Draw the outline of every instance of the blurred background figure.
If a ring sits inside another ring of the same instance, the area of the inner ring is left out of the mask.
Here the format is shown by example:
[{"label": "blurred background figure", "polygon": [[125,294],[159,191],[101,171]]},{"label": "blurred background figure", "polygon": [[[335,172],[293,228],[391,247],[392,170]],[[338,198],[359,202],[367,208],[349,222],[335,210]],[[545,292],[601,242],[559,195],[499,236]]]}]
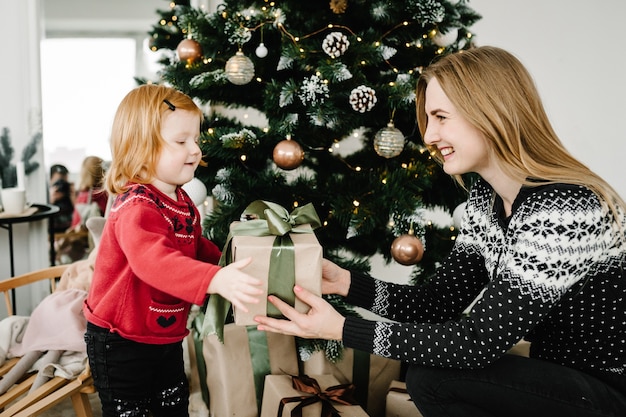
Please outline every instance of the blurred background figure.
[{"label": "blurred background figure", "polygon": [[103,189],[105,162],[98,156],[88,156],[83,161],[79,177],[78,191],[74,193],[71,186],[73,205],[73,210],[70,216],[70,221],[66,228],[55,235],[56,263],[61,264],[71,263],[86,258],[95,245],[86,226],[87,220],[92,217],[103,216],[107,207],[108,195]]},{"label": "blurred background figure", "polygon": [[96,156],[88,156],[83,161],[80,174],[79,185],[74,205],[75,205],[71,226],[72,229],[77,230],[85,227],[85,223],[89,217],[96,216],[103,216],[107,205],[108,195],[103,189],[104,175],[105,171],[103,159]]},{"label": "blurred background figure", "polygon": [[71,227],[74,210],[74,188],[68,177],[69,173],[67,168],[63,165],[59,164],[51,165],[50,171],[49,184],[49,203],[58,206],[60,210],[54,217],[51,226],[53,233],[63,233]]}]

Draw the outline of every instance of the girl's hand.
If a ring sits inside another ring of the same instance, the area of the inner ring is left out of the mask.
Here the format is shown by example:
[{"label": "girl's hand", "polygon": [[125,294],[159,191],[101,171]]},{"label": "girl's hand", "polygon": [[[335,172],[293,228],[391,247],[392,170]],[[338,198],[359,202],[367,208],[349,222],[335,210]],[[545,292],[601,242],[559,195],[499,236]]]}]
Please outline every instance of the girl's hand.
[{"label": "girl's hand", "polygon": [[255,316],[255,321],[260,324],[256,327],[260,330],[302,337],[303,338],[316,338],[330,340],[341,340],[345,318],[340,314],[327,302],[322,298],[315,295],[299,286],[295,286],[294,291],[297,297],[311,307],[308,313],[304,314],[297,311],[292,307],[278,298],[270,295],[268,299],[272,304],[278,308],[287,319],[276,319],[264,316]]},{"label": "girl's hand", "polygon": [[260,302],[259,296],[265,292],[260,287],[263,282],[241,271],[241,269],[248,265],[252,259],[251,257],[232,263],[221,269],[215,275],[209,285],[207,292],[211,294],[218,294],[228,300],[237,308],[244,312],[248,312],[247,304],[251,303],[256,304]]},{"label": "girl's hand", "polygon": [[350,286],[351,279],[349,271],[340,267],[327,259],[322,259],[322,294],[337,294],[345,297],[348,293]]}]

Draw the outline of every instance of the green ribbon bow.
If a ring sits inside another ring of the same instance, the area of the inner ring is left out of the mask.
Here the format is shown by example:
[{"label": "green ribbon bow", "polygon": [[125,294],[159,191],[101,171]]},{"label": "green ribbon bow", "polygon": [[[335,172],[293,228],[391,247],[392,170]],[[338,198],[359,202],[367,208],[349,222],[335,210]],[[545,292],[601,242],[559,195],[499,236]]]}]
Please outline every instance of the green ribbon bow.
[{"label": "green ribbon bow", "polygon": [[[222,267],[232,262],[231,243],[233,236],[276,236],[272,249],[269,272],[268,294],[273,294],[293,306],[295,302],[295,296],[292,289],[295,284],[295,255],[293,243],[288,233],[310,233],[322,224],[311,202],[290,212],[278,204],[261,200],[256,200],[249,205],[243,213],[242,217],[252,219],[234,224],[229,233],[219,264]],[[216,334],[223,343],[223,328],[231,303],[217,294],[212,294],[209,298],[206,309],[202,332],[203,337],[210,334]],[[280,312],[268,302],[267,312],[269,316],[280,316]],[[309,224],[312,228],[300,228],[296,226]]]}]

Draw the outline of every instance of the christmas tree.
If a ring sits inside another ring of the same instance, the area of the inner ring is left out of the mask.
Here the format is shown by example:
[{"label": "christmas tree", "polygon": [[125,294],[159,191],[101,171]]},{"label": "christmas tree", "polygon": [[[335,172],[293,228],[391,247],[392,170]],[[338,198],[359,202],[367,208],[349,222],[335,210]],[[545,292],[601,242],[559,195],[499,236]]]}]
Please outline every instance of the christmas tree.
[{"label": "christmas tree", "polygon": [[[151,32],[151,49],[164,53],[158,83],[168,83],[196,99],[207,112],[200,142],[206,164],[196,172],[217,204],[202,222],[207,236],[220,245],[224,245],[231,221],[238,220],[248,204],[257,199],[276,202],[289,210],[312,202],[324,226],[315,231],[327,258],[347,267],[368,271],[370,257],[378,253],[389,263],[393,258],[415,266],[412,279],[416,284],[427,277],[451,248],[456,232],[453,227],[436,225],[425,220],[425,211],[437,207],[449,213],[467,197],[430,157],[416,129],[415,86],[421,70],[439,55],[472,47],[471,25],[481,17],[462,0],[316,0],[310,1],[226,0],[212,13],[184,2],[171,2]],[[409,249],[409,259],[402,259],[404,249]],[[396,238],[410,238],[392,246]]]}]

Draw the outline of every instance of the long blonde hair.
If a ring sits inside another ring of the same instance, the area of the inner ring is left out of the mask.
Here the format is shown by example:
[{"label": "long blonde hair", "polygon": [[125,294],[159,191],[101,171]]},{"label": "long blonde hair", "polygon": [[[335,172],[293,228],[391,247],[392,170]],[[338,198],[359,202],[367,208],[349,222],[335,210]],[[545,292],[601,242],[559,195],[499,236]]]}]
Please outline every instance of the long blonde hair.
[{"label": "long blonde hair", "polygon": [[[425,110],[425,95],[427,83],[435,77],[445,94],[464,118],[484,135],[492,152],[500,162],[507,175],[521,180],[525,185],[532,186],[553,183],[565,183],[585,186],[594,192],[602,202],[606,204],[617,220],[616,206],[625,207],[624,201],[610,185],[567,151],[554,130],[547,116],[532,77],[520,61],[510,53],[500,48],[484,46],[444,56],[424,69],[417,84],[416,96],[417,116],[420,131],[423,138],[427,125],[427,116]],[[429,149],[434,158],[442,163],[442,157],[436,149]],[[460,176],[454,176],[458,183],[464,185]]]},{"label": "long blonde hair", "polygon": [[126,190],[128,181],[143,184],[151,183],[154,178],[157,161],[164,143],[161,133],[162,122],[165,114],[176,109],[190,111],[198,115],[202,121],[203,116],[202,112],[189,96],[175,89],[165,86],[146,84],[138,87],[130,91],[122,100],[115,115],[111,132],[111,143],[112,161],[106,177],[106,188],[110,193],[119,194]]}]

